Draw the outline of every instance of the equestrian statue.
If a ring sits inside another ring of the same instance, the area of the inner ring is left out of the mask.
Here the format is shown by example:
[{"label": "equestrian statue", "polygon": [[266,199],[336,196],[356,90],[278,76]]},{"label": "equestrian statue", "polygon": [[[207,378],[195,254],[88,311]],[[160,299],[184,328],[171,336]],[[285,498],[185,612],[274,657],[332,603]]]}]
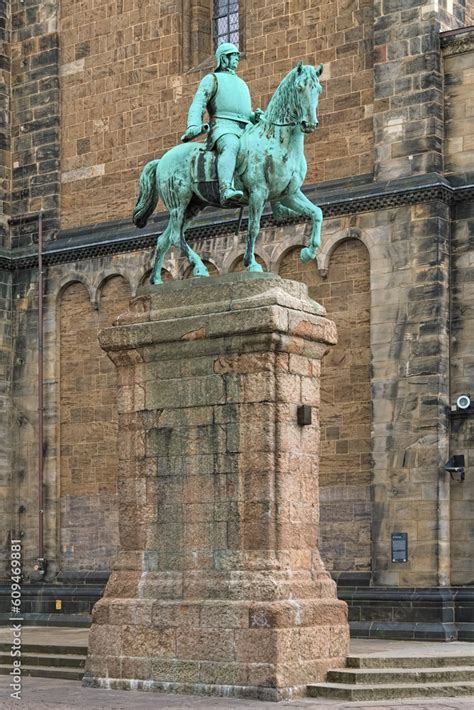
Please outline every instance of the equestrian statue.
[{"label": "equestrian statue", "polygon": [[[133,214],[133,221],[137,227],[144,227],[161,197],[169,213],[169,223],[157,240],[154,265],[150,278],[152,284],[162,284],[161,273],[166,253],[173,245],[180,248],[193,266],[193,276],[209,276],[206,267],[199,256],[186,242],[185,233],[193,218],[206,206],[229,208],[248,205],[248,233],[244,262],[249,272],[261,272],[262,268],[255,259],[254,248],[265,203],[269,201],[276,221],[302,216],[312,219],[312,230],[308,245],[301,250],[301,261],[307,262],[315,258],[320,243],[322,211],[301,192],[307,168],[304,152],[304,134],[312,133],[318,125],[316,109],[322,88],[319,81],[324,65],[316,67],[299,62],[282,81],[271,99],[265,112],[260,109],[252,110],[248,86],[236,73],[240,57],[239,50],[232,43],[223,43],[217,48],[215,71],[202,78],[189,110],[187,129],[181,139],[183,143],[170,149],[160,158],[146,164],[140,177],[138,198]],[[207,136],[206,143],[190,142],[205,132]],[[203,121],[206,110],[209,118],[208,124]]]}]

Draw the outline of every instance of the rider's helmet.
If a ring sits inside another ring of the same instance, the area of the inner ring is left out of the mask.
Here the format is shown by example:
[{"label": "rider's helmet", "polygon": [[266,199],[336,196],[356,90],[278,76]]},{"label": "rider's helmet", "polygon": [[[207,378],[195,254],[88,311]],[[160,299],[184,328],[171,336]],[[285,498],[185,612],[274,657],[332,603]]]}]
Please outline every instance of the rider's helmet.
[{"label": "rider's helmet", "polygon": [[217,48],[215,53],[216,65],[215,70],[219,69],[222,57],[229,54],[236,53],[240,55],[239,49],[235,45],[231,43],[221,43]]}]

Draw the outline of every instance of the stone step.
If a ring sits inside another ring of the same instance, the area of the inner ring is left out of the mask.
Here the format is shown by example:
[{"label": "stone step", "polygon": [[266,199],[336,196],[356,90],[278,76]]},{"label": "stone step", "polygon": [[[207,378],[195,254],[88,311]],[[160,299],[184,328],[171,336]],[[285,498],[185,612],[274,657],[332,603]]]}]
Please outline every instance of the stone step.
[{"label": "stone step", "polygon": [[307,685],[307,694],[312,697],[353,701],[371,701],[426,697],[435,698],[474,696],[474,682],[454,682],[450,683],[431,683],[393,684],[368,685],[325,683]]},{"label": "stone step", "polygon": [[407,669],[453,666],[459,667],[464,666],[474,666],[474,646],[473,649],[473,655],[447,655],[441,656],[429,655],[409,656],[405,657],[401,656],[385,656],[359,655],[352,655],[348,656],[346,664],[348,668],[409,668]]},{"label": "stone step", "polygon": [[[23,676],[73,680],[82,680],[84,673],[84,669],[80,668],[67,668],[69,669],[47,667],[43,666],[27,666],[22,665],[21,672]],[[7,675],[11,673],[13,667],[11,665],[0,665],[0,675]]]},{"label": "stone step", "polygon": [[407,669],[403,668],[365,669],[344,669],[329,671],[327,677],[327,683],[362,684],[390,684],[429,683],[474,682],[474,666],[464,666],[460,667],[450,666],[448,667]]},{"label": "stone step", "polygon": [[[87,646],[83,645],[62,645],[40,644],[22,643],[21,647],[22,653],[45,653],[57,655],[74,655],[87,656]],[[13,644],[7,642],[0,642],[0,654],[7,653],[9,654]]]},{"label": "stone step", "polygon": [[[66,667],[82,668],[85,666],[86,654],[78,655],[73,654],[63,655],[58,655],[44,652],[40,653],[25,653],[22,648],[21,662],[23,666]],[[0,654],[0,665],[7,665],[12,663],[12,657],[8,654]],[[45,647],[41,650],[46,651]]]}]

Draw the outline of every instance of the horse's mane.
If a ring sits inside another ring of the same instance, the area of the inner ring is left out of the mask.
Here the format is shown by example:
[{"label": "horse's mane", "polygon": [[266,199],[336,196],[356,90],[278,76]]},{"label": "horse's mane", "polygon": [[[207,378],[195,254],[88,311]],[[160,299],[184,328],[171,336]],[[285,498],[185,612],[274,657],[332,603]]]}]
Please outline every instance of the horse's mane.
[{"label": "horse's mane", "polygon": [[276,123],[290,123],[298,120],[302,112],[301,99],[300,93],[297,89],[297,81],[306,80],[312,82],[314,86],[319,86],[318,76],[315,67],[308,65],[304,65],[300,64],[289,72],[281,82],[271,99],[265,112],[265,118],[270,121]]}]

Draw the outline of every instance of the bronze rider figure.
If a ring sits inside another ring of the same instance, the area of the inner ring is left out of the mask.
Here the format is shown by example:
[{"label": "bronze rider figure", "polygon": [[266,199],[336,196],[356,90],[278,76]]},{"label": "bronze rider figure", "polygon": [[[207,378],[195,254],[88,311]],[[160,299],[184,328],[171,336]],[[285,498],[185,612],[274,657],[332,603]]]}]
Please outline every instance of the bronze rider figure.
[{"label": "bronze rider figure", "polygon": [[[217,170],[220,199],[222,205],[237,201],[243,197],[243,193],[233,188],[233,180],[239,148],[239,139],[249,123],[257,123],[263,112],[259,109],[252,113],[250,92],[246,83],[236,73],[240,57],[239,49],[231,43],[222,43],[217,49],[215,54],[216,64],[215,71],[204,76],[199,85],[188,113],[187,129],[181,140],[186,142],[209,130],[206,148],[211,150],[215,148],[217,153]],[[206,108],[209,116],[209,126],[203,123],[203,116]]]}]

